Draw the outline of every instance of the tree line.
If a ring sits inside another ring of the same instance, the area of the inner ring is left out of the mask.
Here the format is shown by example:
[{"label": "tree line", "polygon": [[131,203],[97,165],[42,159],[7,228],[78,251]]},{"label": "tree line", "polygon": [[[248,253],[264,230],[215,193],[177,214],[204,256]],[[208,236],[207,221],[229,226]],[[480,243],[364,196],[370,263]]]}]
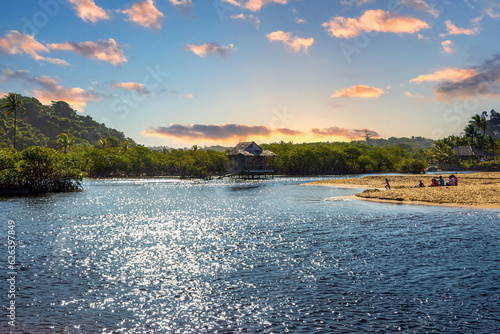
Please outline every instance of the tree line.
[{"label": "tree line", "polygon": [[[459,135],[453,135],[436,141],[433,146],[429,151],[429,159],[438,162],[450,163],[456,165],[461,165],[468,166],[476,164],[480,164],[480,159],[494,162],[500,153],[500,114],[494,110],[491,110],[489,115],[485,110],[480,114],[476,114],[472,116],[468,124],[464,127],[463,132]],[[475,157],[471,157],[465,161],[460,161],[454,149],[462,146],[474,148],[479,155]]]}]

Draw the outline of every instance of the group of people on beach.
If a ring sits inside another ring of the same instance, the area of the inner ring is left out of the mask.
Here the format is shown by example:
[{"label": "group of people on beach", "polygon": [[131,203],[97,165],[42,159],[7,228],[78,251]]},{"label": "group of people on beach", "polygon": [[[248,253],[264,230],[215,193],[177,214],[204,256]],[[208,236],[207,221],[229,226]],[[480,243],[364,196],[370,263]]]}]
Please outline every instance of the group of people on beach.
[{"label": "group of people on beach", "polygon": [[[429,187],[448,186],[457,186],[458,184],[458,178],[453,174],[452,173],[449,177],[449,181],[445,183],[445,181],[441,175],[438,179],[433,178]],[[386,178],[385,181],[385,187],[386,191],[391,189],[390,184],[388,178]],[[414,188],[419,187],[426,187],[421,179],[418,184],[420,185],[414,186]]]},{"label": "group of people on beach", "polygon": [[[447,182],[441,177],[443,176],[439,176],[439,179],[432,179],[431,184],[429,187],[444,186],[457,186],[458,184],[458,178],[453,174],[449,176],[449,181]],[[424,187],[423,182],[422,183],[421,179],[418,187]]]}]

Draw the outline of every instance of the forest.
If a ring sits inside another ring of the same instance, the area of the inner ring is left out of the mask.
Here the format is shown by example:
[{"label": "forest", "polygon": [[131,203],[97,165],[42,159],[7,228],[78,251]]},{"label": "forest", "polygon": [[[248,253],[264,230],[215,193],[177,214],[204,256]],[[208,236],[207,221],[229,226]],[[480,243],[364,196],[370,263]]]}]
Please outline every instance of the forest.
[{"label": "forest", "polygon": [[[8,187],[32,185],[32,189],[39,191],[73,190],[78,188],[81,177],[135,177],[168,176],[207,178],[223,176],[227,174],[227,158],[223,146],[202,148],[195,145],[189,148],[148,148],[137,144],[121,132],[94,121],[91,117],[78,115],[65,101],[52,102],[49,106],[42,105],[37,99],[10,93],[1,100],[2,112],[0,116],[0,187]],[[429,162],[447,162],[469,167],[474,164],[491,163],[498,154],[500,131],[500,115],[492,109],[490,113],[485,112],[473,116],[461,135],[448,137],[437,141],[421,137],[380,139],[367,137],[363,140],[348,142],[293,143],[287,142],[261,144],[262,148],[275,152],[274,165],[275,173],[282,175],[324,175],[389,172],[420,173],[427,167]],[[470,146],[482,151],[487,162],[475,159],[460,162],[453,149],[459,146]]]}]

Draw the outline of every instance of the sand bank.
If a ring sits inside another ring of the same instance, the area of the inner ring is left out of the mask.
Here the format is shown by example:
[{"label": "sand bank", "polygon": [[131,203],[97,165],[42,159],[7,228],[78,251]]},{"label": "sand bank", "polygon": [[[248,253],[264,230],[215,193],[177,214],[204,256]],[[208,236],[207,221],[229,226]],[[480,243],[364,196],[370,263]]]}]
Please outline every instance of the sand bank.
[{"label": "sand bank", "polygon": [[[500,172],[484,172],[486,173],[462,174],[455,174],[458,178],[458,186],[450,187],[432,187],[414,188],[421,179],[426,186],[431,184],[431,179],[440,177],[437,175],[397,175],[383,176],[377,175],[360,178],[326,180],[309,183],[308,185],[324,185],[342,187],[364,188],[366,190],[355,195],[360,199],[397,203],[455,206],[464,207],[487,208],[500,209]],[[389,180],[391,185],[392,190],[382,190],[385,185],[385,180],[386,176]],[[450,174],[443,174],[445,181]]]}]

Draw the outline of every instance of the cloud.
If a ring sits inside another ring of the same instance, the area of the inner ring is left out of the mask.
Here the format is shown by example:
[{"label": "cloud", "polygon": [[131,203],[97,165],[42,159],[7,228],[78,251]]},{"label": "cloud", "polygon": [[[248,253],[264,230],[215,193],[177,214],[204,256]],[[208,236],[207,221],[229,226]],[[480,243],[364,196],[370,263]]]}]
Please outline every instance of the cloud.
[{"label": "cloud", "polygon": [[491,3],[489,7],[485,8],[484,13],[485,16],[488,16],[493,19],[497,19],[500,18],[500,3]]},{"label": "cloud", "polygon": [[190,141],[195,140],[210,140],[214,141],[245,140],[251,137],[269,137],[276,135],[294,136],[304,133],[300,131],[286,128],[279,128],[273,129],[266,126],[256,126],[236,124],[205,125],[195,124],[188,125],[180,124],[171,124],[171,126],[150,128],[141,132],[146,136],[152,136],[179,139]]},{"label": "cloud", "polygon": [[404,93],[407,97],[414,98],[423,98],[423,96],[421,94],[417,93],[418,94],[413,94],[407,91]]},{"label": "cloud", "polygon": [[342,38],[352,38],[357,36],[363,32],[369,32],[374,31],[379,32],[408,33],[410,34],[415,33],[423,29],[428,29],[429,25],[425,21],[409,16],[404,16],[387,12],[379,9],[380,10],[368,10],[358,19],[354,18],[336,17],[331,18],[330,21],[323,23],[322,25],[333,37]]},{"label": "cloud", "polygon": [[179,98],[180,97],[184,99],[194,99],[194,94],[190,93],[182,93],[184,94],[179,94]]},{"label": "cloud", "polygon": [[439,17],[439,12],[433,7],[426,3],[425,1],[421,0],[401,0],[400,2],[401,4],[409,7],[415,10],[423,11],[427,12],[435,18]]},{"label": "cloud", "polygon": [[73,4],[78,16],[85,21],[91,21],[93,24],[100,20],[107,20],[111,17],[101,8],[96,5],[93,0],[69,0],[69,2]]},{"label": "cloud", "polygon": [[111,82],[110,87],[120,89],[135,91],[136,92],[143,95],[148,95],[149,91],[145,88],[144,84],[137,83],[133,82],[119,82],[117,83],[112,83]]},{"label": "cloud", "polygon": [[443,50],[442,52],[446,54],[451,54],[455,52],[455,48],[454,50],[451,40],[445,40],[447,41],[443,41],[441,44],[443,48]]},{"label": "cloud", "polygon": [[493,58],[474,68],[474,74],[463,79],[464,80],[448,81],[450,80],[440,83],[435,89],[435,94],[439,99],[448,100],[458,98],[464,98],[472,96],[476,98],[479,97],[483,97],[500,98],[500,54],[496,54]]},{"label": "cloud", "polygon": [[273,130],[275,131],[273,132],[289,136],[294,136],[299,135],[303,133],[302,131],[285,128],[278,128]]},{"label": "cloud", "polygon": [[478,73],[475,69],[463,69],[449,68],[445,68],[435,72],[431,74],[424,75],[420,75],[417,77],[410,80],[409,82],[413,82],[419,84],[423,82],[433,82],[442,81],[455,82],[459,82],[474,76]]},{"label": "cloud", "polygon": [[357,85],[349,88],[340,90],[335,92],[331,97],[333,98],[344,97],[350,97],[371,98],[376,98],[384,94],[383,90],[379,88],[366,86],[367,85]]},{"label": "cloud", "polygon": [[496,3],[492,2],[494,3],[490,3],[488,7],[484,8],[481,15],[477,17],[472,20],[471,21],[474,26],[478,26],[481,20],[482,21],[485,17],[489,17],[493,19],[497,19],[500,18],[500,2]]},{"label": "cloud", "polygon": [[[186,141],[199,141],[203,140],[218,141],[233,141],[237,140],[242,141],[257,137],[266,138],[270,138],[276,136],[300,136],[308,133],[298,130],[286,128],[272,128],[265,126],[257,126],[237,124],[228,124],[208,125],[192,124],[188,125],[180,124],[172,124],[169,126],[152,127],[142,131],[142,135],[169,138]],[[322,129],[314,128],[307,132],[315,137],[341,137],[349,140],[365,138],[367,132],[373,137],[380,137],[376,131],[365,129],[347,129],[336,127],[332,127]]]},{"label": "cloud", "polygon": [[236,20],[242,20],[248,22],[254,26],[255,28],[259,28],[260,24],[260,20],[256,17],[254,15],[250,14],[247,16],[244,15],[244,14],[241,14],[237,15],[233,15],[232,14],[231,19]]},{"label": "cloud", "polygon": [[70,41],[70,42],[50,44],[48,47],[51,49],[56,50],[72,51],[84,57],[108,62],[115,66],[118,66],[127,61],[127,58],[123,55],[123,51],[113,38],[108,39],[110,40],[99,40],[95,42],[86,42],[78,43]]},{"label": "cloud", "polygon": [[167,127],[157,127],[142,131],[144,135],[184,139],[189,140],[197,139],[220,140],[236,139],[243,140],[252,136],[270,136],[273,131],[269,128],[265,126],[253,126],[234,124],[210,125],[190,124],[192,125],[174,124]]},{"label": "cloud", "polygon": [[188,44],[185,46],[185,50],[194,52],[198,56],[203,57],[209,54],[218,54],[224,56],[232,52],[234,48],[234,44],[230,44],[227,46],[221,46],[216,43],[210,42],[211,43],[200,44],[202,45]]},{"label": "cloud", "polygon": [[480,31],[479,27],[476,26],[471,28],[459,28],[454,25],[451,20],[449,20],[445,21],[447,32],[445,35],[444,33],[440,34],[440,36],[455,35],[463,34],[469,36],[478,34]]},{"label": "cloud", "polygon": [[147,0],[143,2],[136,2],[128,9],[121,11],[120,12],[128,16],[128,20],[138,25],[151,29],[161,29],[163,17],[164,16],[155,6],[154,2],[151,0]]},{"label": "cloud", "polygon": [[191,12],[194,7],[192,0],[167,0],[178,9],[187,14],[191,13]]},{"label": "cloud", "polygon": [[374,0],[342,0],[341,3],[343,5],[345,5],[349,6],[356,5],[357,7],[361,7],[362,5],[369,4],[374,2]]},{"label": "cloud", "polygon": [[33,89],[34,96],[44,104],[49,104],[53,101],[65,101],[74,109],[83,112],[87,103],[92,102],[100,101],[103,97],[96,93],[79,88],[67,88],[59,84],[56,79],[49,76],[34,77],[30,75],[29,71],[25,70],[17,70],[3,69],[1,76],[1,81],[8,80],[22,80],[32,84],[38,85],[41,89]]},{"label": "cloud", "polygon": [[304,19],[297,17],[296,16],[295,21],[297,24],[305,24],[306,22]]},{"label": "cloud", "polygon": [[314,38],[301,38],[294,36],[289,32],[276,31],[267,35],[270,42],[277,41],[282,42],[285,47],[289,50],[293,52],[298,52],[302,51],[306,53],[308,49],[314,42]]},{"label": "cloud", "polygon": [[40,43],[35,40],[34,36],[22,34],[15,30],[11,30],[10,32],[6,34],[4,38],[0,38],[0,52],[6,54],[10,55],[14,55],[26,53],[34,59],[38,61],[43,61],[55,64],[62,65],[70,65],[65,61],[60,59],[43,57],[38,53],[48,53],[51,51],[47,47]]},{"label": "cloud", "polygon": [[37,78],[35,78],[37,83],[43,88],[37,89],[33,91],[36,98],[44,104],[49,104],[53,101],[65,101],[74,109],[80,112],[83,112],[88,102],[93,102],[101,100],[101,96],[93,92],[86,91],[80,88],[67,88],[58,84],[56,80],[48,76],[44,76]]},{"label": "cloud", "polygon": [[287,4],[288,0],[222,0],[222,2],[225,2],[235,6],[249,10],[254,12],[258,11],[264,6],[271,3],[286,4]]},{"label": "cloud", "polygon": [[317,137],[342,137],[353,140],[365,138],[367,133],[373,137],[381,137],[376,131],[367,129],[348,129],[337,127],[326,128],[322,129],[314,128],[310,131]]}]

